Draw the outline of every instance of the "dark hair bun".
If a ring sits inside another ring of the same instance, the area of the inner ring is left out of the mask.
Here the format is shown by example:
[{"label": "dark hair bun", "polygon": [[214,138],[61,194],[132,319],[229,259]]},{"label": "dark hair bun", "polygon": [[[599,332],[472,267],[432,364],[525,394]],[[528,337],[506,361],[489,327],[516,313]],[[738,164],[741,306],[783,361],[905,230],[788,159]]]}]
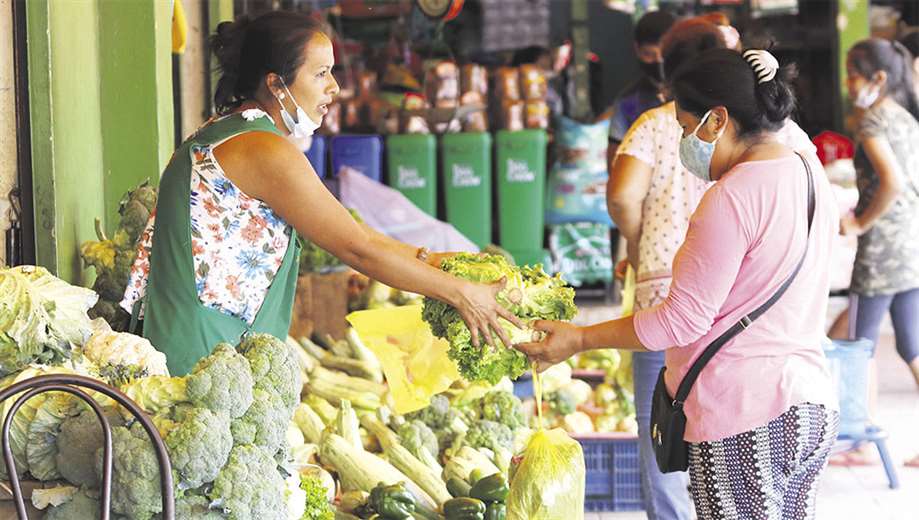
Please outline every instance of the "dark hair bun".
[{"label": "dark hair bun", "polygon": [[210,45],[211,51],[216,59],[220,76],[215,91],[215,104],[219,109],[236,105],[236,86],[239,79],[241,51],[250,22],[249,17],[243,16],[233,21],[221,22],[217,27],[215,33],[210,39]]},{"label": "dark hair bun", "polygon": [[774,123],[784,122],[794,112],[796,105],[796,101],[792,85],[797,76],[797,67],[793,64],[780,67],[775,76],[771,81],[756,84],[755,91],[758,103],[765,118]]}]

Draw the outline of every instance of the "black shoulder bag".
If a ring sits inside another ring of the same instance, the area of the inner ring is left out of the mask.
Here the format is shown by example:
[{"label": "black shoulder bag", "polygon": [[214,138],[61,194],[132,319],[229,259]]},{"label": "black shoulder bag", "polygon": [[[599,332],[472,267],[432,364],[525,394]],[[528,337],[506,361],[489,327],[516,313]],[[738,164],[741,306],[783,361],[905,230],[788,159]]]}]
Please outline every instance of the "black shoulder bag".
[{"label": "black shoulder bag", "polygon": [[[688,470],[688,445],[684,439],[687,419],[683,407],[691,388],[705,366],[725,344],[744,330],[779,300],[791,284],[802,267],[807,251],[807,244],[804,254],[795,269],[773,296],[759,307],[741,319],[707,346],[704,352],[693,364],[680,384],[675,397],[670,396],[666,387],[664,375],[667,368],[661,370],[653,393],[650,430],[652,442],[660,472],[667,473]],[[799,154],[805,166],[808,179],[808,243],[815,209],[815,197],[812,170],[806,160]]]}]

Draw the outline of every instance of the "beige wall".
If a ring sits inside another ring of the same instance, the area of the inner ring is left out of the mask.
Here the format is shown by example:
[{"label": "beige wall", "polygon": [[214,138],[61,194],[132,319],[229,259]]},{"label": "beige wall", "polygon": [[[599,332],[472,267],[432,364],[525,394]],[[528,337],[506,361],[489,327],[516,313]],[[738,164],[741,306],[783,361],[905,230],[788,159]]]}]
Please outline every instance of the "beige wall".
[{"label": "beige wall", "polygon": [[207,58],[205,42],[208,28],[204,26],[204,13],[207,8],[206,0],[186,0],[184,4],[188,27],[186,48],[180,59],[181,94],[182,112],[182,137],[185,138],[195,131],[209,116],[207,99],[209,94],[206,79],[209,75],[207,71]]},{"label": "beige wall", "polygon": [[0,249],[0,264],[5,264],[5,232],[9,225],[7,206],[7,194],[16,182],[17,163],[16,158],[16,132],[14,76],[13,71],[13,51],[12,0],[0,0],[0,201]]}]

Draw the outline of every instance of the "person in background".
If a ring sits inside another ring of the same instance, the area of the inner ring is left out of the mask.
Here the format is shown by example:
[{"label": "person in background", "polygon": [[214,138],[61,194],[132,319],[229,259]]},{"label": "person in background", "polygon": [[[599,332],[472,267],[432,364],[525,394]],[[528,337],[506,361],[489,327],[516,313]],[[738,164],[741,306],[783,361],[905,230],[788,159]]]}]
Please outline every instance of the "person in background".
[{"label": "person in background", "polygon": [[222,71],[213,97],[218,114],[180,146],[162,174],[156,213],[144,231],[122,307],[136,312],[145,309],[143,335],[166,356],[171,375],[185,375],[220,342],[237,343],[244,334],[257,332],[287,337],[297,284],[298,232],[360,272],[391,286],[437,298],[456,307],[470,328],[475,345],[482,339],[494,345],[493,333],[507,339],[498,317],[520,322],[495,299],[504,284],[480,285],[453,277],[437,268],[442,256],[397,241],[356,222],[325,187],[293,140],[310,136],[319,126],[340,89],[331,72],[334,66],[332,43],[315,20],[301,13],[275,11],[253,18],[220,23],[210,43]]},{"label": "person in background", "polygon": [[899,39],[900,43],[909,50],[912,56],[912,65],[914,80],[914,86],[916,91],[916,95],[919,96],[919,29],[914,29]]},{"label": "person in background", "polygon": [[[798,154],[777,135],[786,126],[795,104],[792,86],[794,67],[782,67],[768,51],[713,49],[698,55],[667,77],[681,134],[678,157],[687,170],[704,182],[713,182],[690,219],[686,236],[674,258],[671,288],[663,302],[626,317],[586,327],[551,321],[536,321],[533,328],[548,333],[542,342],[516,346],[542,369],[580,352],[609,347],[637,351],[666,351],[665,385],[671,397],[691,367],[714,340],[739,323],[744,325],[705,366],[684,402],[692,497],[699,520],[746,519],[802,520],[815,518],[817,486],[838,431],[838,401],[821,346],[829,294],[829,274],[826,268],[839,221],[831,186],[815,154]],[[776,295],[789,279],[788,287],[758,320],[749,323],[749,315]]]},{"label": "person in background", "polygon": [[608,111],[610,122],[608,156],[610,160],[615,156],[615,152],[631,125],[645,111],[658,106],[662,103],[661,90],[663,79],[662,61],[660,45],[661,38],[676,21],[673,15],[665,11],[652,11],[642,16],[636,24],[634,32],[634,48],[641,71],[641,76],[621,92]]},{"label": "person in background", "polygon": [[[847,54],[847,87],[854,104],[857,148],[855,159],[859,200],[854,213],[842,218],[841,229],[844,234],[858,236],[858,246],[850,287],[849,322],[850,338],[867,338],[874,342],[878,340],[880,324],[885,314],[889,313],[893,324],[897,350],[919,385],[919,235],[919,123],[919,105],[913,75],[913,57],[903,45],[895,41],[873,38],[858,42]],[[907,462],[919,467],[919,456]]]},{"label": "person in background", "polygon": [[[670,102],[646,112],[632,125],[619,148],[612,167],[607,196],[610,214],[627,243],[628,258],[616,271],[623,272],[627,261],[636,272],[635,310],[647,309],[665,300],[670,289],[674,256],[682,243],[691,217],[709,184],[693,176],[680,162],[679,149],[681,130],[675,118],[675,104]],[[636,407],[639,430],[643,493],[646,511],[650,520],[691,518],[691,507],[686,489],[687,474],[661,474],[655,462],[648,425],[650,419],[653,388],[664,362],[664,352],[637,352],[632,355]],[[669,78],[676,69],[706,50],[728,47],[724,32],[706,16],[678,21],[662,38],[664,77]],[[813,154],[815,150],[807,137],[792,121],[778,131],[776,136],[795,150]]]},{"label": "person in background", "polygon": [[551,50],[540,46],[532,46],[515,52],[511,63],[513,67],[517,67],[527,64],[531,64],[535,65],[541,69],[546,79],[547,88],[546,91],[546,101],[553,117],[557,117],[563,115],[564,111],[564,104],[561,93],[559,91],[560,84],[558,80],[558,75],[553,68],[553,54]]}]

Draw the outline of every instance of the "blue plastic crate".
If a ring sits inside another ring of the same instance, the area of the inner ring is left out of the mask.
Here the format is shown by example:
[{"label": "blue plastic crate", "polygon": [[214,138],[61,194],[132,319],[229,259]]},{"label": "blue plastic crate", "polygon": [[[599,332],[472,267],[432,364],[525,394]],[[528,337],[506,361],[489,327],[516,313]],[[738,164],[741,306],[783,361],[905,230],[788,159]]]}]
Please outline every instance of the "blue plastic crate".
[{"label": "blue plastic crate", "polygon": [[320,179],[326,179],[326,137],[321,135],[313,135],[310,148],[305,154]]},{"label": "blue plastic crate", "polygon": [[332,168],[331,175],[337,176],[343,166],[349,167],[378,182],[382,182],[382,174],[383,170],[382,159],[383,146],[382,139],[379,135],[341,135],[331,138],[331,162]]},{"label": "blue plastic crate", "polygon": [[585,458],[586,474],[585,499],[585,511],[591,512],[610,511],[638,511],[643,510],[638,439],[622,434],[598,434],[589,436],[580,436],[576,438],[582,446]]}]

